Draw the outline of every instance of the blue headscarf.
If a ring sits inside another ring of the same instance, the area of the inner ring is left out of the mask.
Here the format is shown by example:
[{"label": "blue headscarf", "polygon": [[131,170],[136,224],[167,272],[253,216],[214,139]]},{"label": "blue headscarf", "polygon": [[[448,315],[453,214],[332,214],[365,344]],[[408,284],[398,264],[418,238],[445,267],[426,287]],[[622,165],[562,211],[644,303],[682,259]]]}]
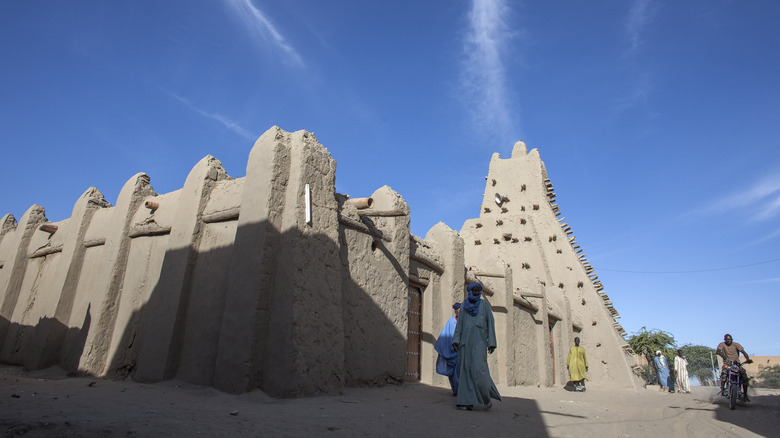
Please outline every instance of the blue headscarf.
[{"label": "blue headscarf", "polygon": [[477,282],[473,282],[475,283],[470,283],[467,287],[468,294],[467,299],[463,304],[463,309],[473,316],[476,316],[479,310],[479,306],[482,300],[480,298],[482,290],[482,285]]}]

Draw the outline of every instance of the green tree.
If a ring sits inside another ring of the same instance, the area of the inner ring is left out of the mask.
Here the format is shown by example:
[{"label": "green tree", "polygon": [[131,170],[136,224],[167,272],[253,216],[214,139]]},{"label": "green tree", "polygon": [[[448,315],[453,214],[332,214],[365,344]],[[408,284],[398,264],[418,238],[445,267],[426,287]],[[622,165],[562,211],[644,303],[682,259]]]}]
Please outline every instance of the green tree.
[{"label": "green tree", "polygon": [[634,352],[645,357],[650,365],[645,371],[650,372],[655,376],[655,372],[652,369],[653,358],[655,357],[655,352],[660,350],[667,360],[671,369],[673,365],[676,354],[676,343],[673,334],[657,329],[648,330],[643,326],[640,330],[632,334],[627,340],[627,342]]},{"label": "green tree", "polygon": [[[715,350],[707,346],[687,344],[679,348],[688,362],[688,372],[689,376],[697,378],[702,385],[715,385],[716,381],[713,373],[713,359],[715,356]],[[715,361],[714,366],[717,367],[717,362]]]},{"label": "green tree", "polygon": [[763,368],[758,374],[756,380],[757,386],[772,388],[780,388],[780,365],[775,365]]}]

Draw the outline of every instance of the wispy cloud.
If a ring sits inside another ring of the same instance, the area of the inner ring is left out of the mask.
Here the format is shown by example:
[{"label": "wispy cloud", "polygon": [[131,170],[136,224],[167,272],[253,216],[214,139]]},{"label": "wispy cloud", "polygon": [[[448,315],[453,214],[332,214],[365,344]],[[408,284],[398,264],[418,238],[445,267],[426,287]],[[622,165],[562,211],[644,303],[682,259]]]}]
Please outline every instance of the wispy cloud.
[{"label": "wispy cloud", "polygon": [[622,113],[638,105],[646,105],[648,101],[648,98],[653,88],[652,80],[649,74],[640,74],[638,78],[630,82],[632,88],[629,93],[621,97],[616,100],[613,109],[618,114]]},{"label": "wispy cloud", "polygon": [[502,59],[502,53],[512,35],[506,22],[510,12],[505,0],[473,0],[469,16],[469,27],[464,39],[464,49],[465,57],[461,79],[461,86],[466,105],[470,107],[474,116],[474,121],[478,128],[496,129],[503,133],[508,131],[511,124],[511,117],[507,100],[506,68]]},{"label": "wispy cloud", "polygon": [[246,138],[252,140],[256,139],[250,132],[243,128],[237,123],[219,114],[206,112],[196,107],[188,100],[174,94],[170,95],[192,110],[203,116],[216,121],[220,123],[229,130]]},{"label": "wispy cloud", "polygon": [[750,222],[759,222],[774,218],[780,214],[780,172],[774,171],[751,186],[737,192],[729,194],[715,200],[694,212],[703,215],[709,215],[721,212],[743,211],[748,213]]},{"label": "wispy cloud", "polygon": [[759,284],[776,283],[780,283],[780,277],[776,277],[774,278],[770,278],[757,280],[747,281],[741,282],[736,284]]},{"label": "wispy cloud", "polygon": [[282,52],[284,56],[284,61],[289,64],[300,67],[304,66],[303,60],[297,52],[287,41],[276,28],[271,21],[262,11],[255,7],[251,0],[224,0],[236,14],[254,38],[264,45],[271,44],[273,48]]},{"label": "wispy cloud", "polygon": [[763,209],[758,212],[755,217],[755,221],[762,221],[770,219],[776,216],[780,213],[780,193],[776,191],[769,195],[775,199],[769,200],[763,204]]},{"label": "wispy cloud", "polygon": [[642,33],[654,16],[653,0],[634,0],[626,22],[625,28],[628,39],[628,45],[626,55],[632,55],[637,52],[642,43]]},{"label": "wispy cloud", "polygon": [[643,33],[652,20],[655,13],[655,7],[652,0],[634,0],[627,16],[624,20],[623,36],[626,40],[625,47],[623,54],[624,67],[628,69],[628,89],[619,97],[615,101],[613,107],[614,117],[621,116],[627,111],[637,107],[646,107],[653,88],[652,74],[642,68],[637,67],[637,55],[643,42]]},{"label": "wispy cloud", "polygon": [[[770,173],[752,185],[737,191],[718,198],[700,207],[684,213],[682,217],[693,218],[700,218],[734,214],[740,215],[740,220],[744,223],[763,223],[760,229],[767,229],[766,222],[780,217],[780,169]],[[780,229],[775,225],[774,230],[770,229],[762,236],[743,245],[737,250],[742,250],[768,241],[780,237]]]},{"label": "wispy cloud", "polygon": [[758,245],[762,243],[773,239],[780,236],[780,229],[779,229],[763,236],[758,239],[752,241],[736,249],[740,251],[753,246]]}]

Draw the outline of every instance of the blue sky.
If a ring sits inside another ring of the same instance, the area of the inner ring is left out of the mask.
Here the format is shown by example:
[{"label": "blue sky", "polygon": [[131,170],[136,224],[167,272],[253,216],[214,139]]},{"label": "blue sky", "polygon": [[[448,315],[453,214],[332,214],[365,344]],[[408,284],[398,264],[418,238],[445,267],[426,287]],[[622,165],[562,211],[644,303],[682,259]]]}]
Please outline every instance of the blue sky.
[{"label": "blue sky", "polygon": [[412,231],[421,237],[440,220],[458,231],[466,219],[477,216],[491,153],[508,157],[517,139],[539,149],[558,196],[558,203],[622,317],[620,321],[629,333],[644,327],[672,332],[679,342],[715,346],[727,331],[753,355],[780,355],[780,87],[780,3],[773,1],[575,1],[529,2],[493,0],[368,2],[364,1],[175,0],[124,2],[0,1],[0,171],[3,176],[0,211],[18,218],[34,203],[44,206],[51,221],[66,219],[78,197],[90,186],[98,187],[113,204],[124,182],[140,170],[149,174],[158,193],[180,189],[189,170],[207,153],[216,156],[234,178],[244,176],[247,157],[255,139],[271,126],[313,132],[338,161],[337,191],[364,197],[385,184],[399,192],[412,207]]}]

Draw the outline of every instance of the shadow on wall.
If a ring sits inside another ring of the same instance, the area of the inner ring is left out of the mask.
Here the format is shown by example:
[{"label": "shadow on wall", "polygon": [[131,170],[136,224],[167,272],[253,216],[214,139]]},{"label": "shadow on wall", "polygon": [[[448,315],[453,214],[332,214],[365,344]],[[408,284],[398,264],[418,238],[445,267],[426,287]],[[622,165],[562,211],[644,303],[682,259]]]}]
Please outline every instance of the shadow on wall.
[{"label": "shadow on wall", "polygon": [[[280,234],[267,222],[237,227],[237,220],[206,224],[201,222],[194,247],[164,250],[165,245],[154,245],[155,239],[168,239],[165,235],[135,237],[131,239],[127,266],[117,271],[124,277],[100,309],[88,310],[82,328],[68,328],[55,319],[45,318],[35,327],[19,327],[8,332],[33,339],[47,335],[49,341],[19,342],[16,347],[32,351],[40,345],[50,350],[43,361],[24,361],[25,368],[40,369],[57,363],[71,373],[81,369],[82,373],[151,382],[174,378],[235,393],[261,388],[272,396],[287,397],[339,392],[345,384],[378,384],[403,378],[405,370],[406,339],[362,287],[350,280],[339,253],[341,249],[327,236],[295,230]],[[377,341],[361,347],[361,360],[345,359],[345,342],[366,343]],[[98,353],[97,368],[84,368],[85,359]],[[38,291],[38,295],[45,293],[60,293],[56,291]],[[360,314],[349,311],[354,308],[362,309]],[[21,358],[27,357],[27,351],[20,351]]]},{"label": "shadow on wall", "polygon": [[5,327],[7,335],[5,347],[12,351],[2,353],[15,359],[8,362],[18,365],[22,365],[26,369],[42,369],[57,365],[73,375],[77,374],[78,364],[79,359],[83,353],[91,322],[91,317],[89,307],[81,328],[70,328],[56,319],[47,317],[41,318],[35,326],[29,326],[11,322],[4,317],[0,317],[0,326]]},{"label": "shadow on wall", "polygon": [[[403,378],[406,371],[407,338],[406,333],[408,326],[407,319],[393,321],[388,313],[394,313],[397,319],[402,313],[405,318],[408,307],[408,274],[393,252],[394,242],[388,242],[341,227],[339,235],[341,262],[343,267],[341,292],[343,305],[345,380],[346,386],[363,386],[397,382]],[[374,224],[371,218],[363,217],[361,221],[375,229],[382,229]],[[380,307],[394,304],[403,308],[394,307],[387,312]],[[350,240],[347,233],[355,233]]]}]

